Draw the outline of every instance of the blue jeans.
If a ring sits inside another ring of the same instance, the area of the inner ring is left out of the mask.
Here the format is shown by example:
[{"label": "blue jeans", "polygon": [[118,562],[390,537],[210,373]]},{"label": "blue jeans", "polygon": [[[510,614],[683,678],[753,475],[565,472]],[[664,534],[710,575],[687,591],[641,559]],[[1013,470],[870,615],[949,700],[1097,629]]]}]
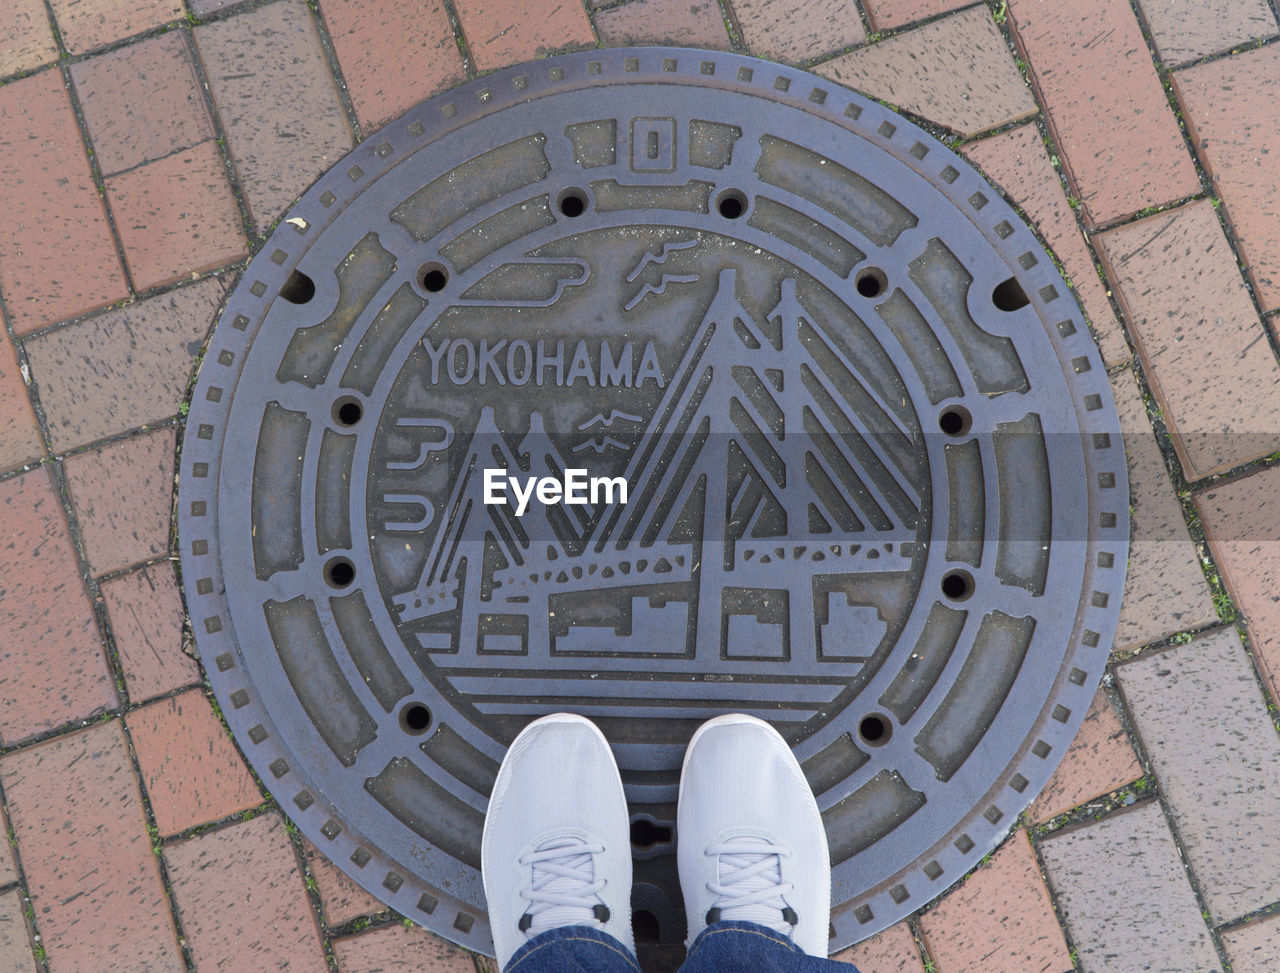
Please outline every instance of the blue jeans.
[{"label": "blue jeans", "polygon": [[[726,921],[708,926],[695,940],[679,973],[859,973],[850,965],[808,955],[774,930],[750,922]],[[638,962],[619,940],[593,927],[560,927],[545,932],[524,943],[501,973],[640,973]]]}]

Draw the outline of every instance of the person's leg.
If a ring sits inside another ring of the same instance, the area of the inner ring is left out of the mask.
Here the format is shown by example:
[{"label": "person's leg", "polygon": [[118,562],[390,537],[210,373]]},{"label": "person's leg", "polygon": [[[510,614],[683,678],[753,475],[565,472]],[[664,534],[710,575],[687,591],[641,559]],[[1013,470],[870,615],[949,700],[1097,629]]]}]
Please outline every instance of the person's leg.
[{"label": "person's leg", "polygon": [[686,907],[690,947],[683,973],[819,973],[850,968],[826,959],[830,917],[830,861],[824,826],[813,794],[786,740],[765,722],[739,713],[711,719],[694,734],[686,753],[681,777],[677,818],[679,876]]},{"label": "person's leg", "polygon": [[580,970],[595,973],[636,973],[630,904],[632,873],[628,812],[620,776],[607,740],[589,720],[569,714],[556,714],[531,722],[512,743],[498,773],[490,799],[482,840],[482,874],[496,956],[502,973],[569,973]]},{"label": "person's leg", "polygon": [[858,973],[857,967],[806,953],[786,936],[771,927],[749,922],[720,921],[704,928],[693,944],[680,973]]},{"label": "person's leg", "polygon": [[598,928],[583,926],[566,926],[551,929],[525,942],[501,969],[505,973],[640,973],[640,968],[634,956],[621,941]]}]

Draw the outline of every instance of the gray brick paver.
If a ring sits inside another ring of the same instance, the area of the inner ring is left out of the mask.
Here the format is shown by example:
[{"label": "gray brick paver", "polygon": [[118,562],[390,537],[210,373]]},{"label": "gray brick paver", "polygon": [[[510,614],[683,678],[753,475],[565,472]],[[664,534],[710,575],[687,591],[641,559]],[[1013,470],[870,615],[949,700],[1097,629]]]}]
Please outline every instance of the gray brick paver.
[{"label": "gray brick paver", "polygon": [[14,889],[0,896],[0,968],[7,973],[36,973],[36,967],[30,947],[29,936],[23,916],[23,906],[19,889]]},{"label": "gray brick paver", "polygon": [[1232,973],[1273,973],[1280,968],[1280,916],[1269,916],[1223,933],[1222,938],[1228,958],[1232,964]]},{"label": "gray brick paver", "polygon": [[214,277],[103,314],[90,320],[26,340],[26,349],[47,417],[50,440],[55,451],[68,450],[144,424],[162,421],[178,412],[196,355],[225,292],[226,282]]},{"label": "gray brick paver", "polygon": [[1198,628],[1217,620],[1216,610],[1192,541],[1133,375],[1127,370],[1112,376],[1112,385],[1124,439],[1129,473],[1133,530],[1124,595],[1115,641],[1115,650],[1130,649],[1157,641],[1176,632]]},{"label": "gray brick paver", "polygon": [[1034,115],[1038,109],[988,9],[981,5],[895,36],[879,44],[863,47],[812,68],[819,74],[924,117],[967,137]]},{"label": "gray brick paver", "polygon": [[1143,970],[1164,973],[1205,973],[1222,970],[1159,805],[1150,801],[1135,808],[1043,840],[1039,846],[1062,915],[1084,973],[1136,973]]},{"label": "gray brick paver", "polygon": [[1116,668],[1138,730],[1165,795],[1191,865],[1215,922],[1227,922],[1280,899],[1280,744],[1244,648],[1235,629],[1224,629],[1172,650]]},{"label": "gray brick paver", "polygon": [[318,176],[337,162],[352,146],[352,134],[309,11],[301,0],[283,0],[194,29],[196,43],[253,220],[261,231],[271,224]]}]

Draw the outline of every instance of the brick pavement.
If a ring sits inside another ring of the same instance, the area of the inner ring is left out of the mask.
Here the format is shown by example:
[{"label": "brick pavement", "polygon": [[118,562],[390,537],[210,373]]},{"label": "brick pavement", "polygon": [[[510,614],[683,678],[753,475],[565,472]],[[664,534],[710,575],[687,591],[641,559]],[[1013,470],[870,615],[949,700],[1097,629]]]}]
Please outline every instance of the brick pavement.
[{"label": "brick pavement", "polygon": [[0,814],[13,843],[0,851],[0,970],[259,969],[370,971],[409,961],[426,970],[484,970],[471,956],[399,921],[296,834],[256,785],[218,719],[192,651],[170,549],[174,450],[190,373],[226,289],[290,202],[360,138],[430,94],[480,72],[565,49],[674,40],[798,63],[909,111],[959,146],[1032,220],[1074,284],[1111,373],[1130,455],[1135,544],[1115,661],[1080,733],[1045,791],[990,860],[938,902],[840,956],[868,973],[1128,969],[1272,971],[1280,964],[1280,864],[1276,850],[1276,681],[1280,678],[1280,386],[1276,353],[1280,127],[1271,103],[1280,77],[1280,23],[1273,0],[991,0],[568,0],[550,6],[519,0],[7,0],[0,8],[0,513],[7,544],[0,552]]}]

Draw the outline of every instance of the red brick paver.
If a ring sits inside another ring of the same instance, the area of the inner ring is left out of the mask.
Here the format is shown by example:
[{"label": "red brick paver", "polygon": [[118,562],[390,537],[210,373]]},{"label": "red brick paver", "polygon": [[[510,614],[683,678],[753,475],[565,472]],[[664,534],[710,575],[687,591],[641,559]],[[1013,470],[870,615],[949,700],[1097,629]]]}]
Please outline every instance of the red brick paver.
[{"label": "red brick paver", "polygon": [[1148,206],[1164,204],[1198,193],[1200,184],[1128,0],[1074,0],[1068,3],[1043,3],[1038,0],[1009,0],[1008,9],[1020,47],[1025,51],[1032,76],[1088,217],[1098,226],[1136,213]]},{"label": "red brick paver", "polygon": [[129,713],[126,719],[157,826],[162,835],[168,835],[257,806],[264,799],[202,690],[192,690],[161,700]]},{"label": "red brick paver", "polygon": [[303,838],[304,853],[313,878],[318,888],[325,922],[333,929],[359,917],[373,915],[386,911],[388,907],[365,890],[339,869],[307,839]]},{"label": "red brick paver", "polygon": [[1105,364],[1112,366],[1128,361],[1131,354],[1094,265],[1094,257],[1081,232],[1061,182],[1050,160],[1036,125],[1028,124],[967,146],[964,153],[1004,189],[1012,201],[1021,207],[1061,261],[1065,274],[1078,294],[1099,345]]},{"label": "red brick paver", "polygon": [[366,0],[326,0],[320,5],[358,117],[366,135],[420,102],[424,97],[465,78],[462,57],[455,40],[446,9],[440,0],[418,0],[412,3],[376,4]]},{"label": "red brick paver", "polygon": [[176,431],[170,426],[72,456],[65,463],[70,494],[80,525],[87,559],[94,575],[101,575],[165,554],[168,549]]},{"label": "red brick paver", "polygon": [[70,53],[82,53],[181,18],[184,13],[181,0],[79,0],[49,0],[64,44]]},{"label": "red brick paver", "polygon": [[733,7],[744,42],[753,54],[790,62],[801,62],[866,42],[866,33],[854,0],[735,0]]},{"label": "red brick paver", "polygon": [[104,208],[94,185],[84,145],[59,71],[47,71],[0,87],[0,186],[6,187],[5,206],[0,207],[0,283],[14,330],[21,334],[125,297],[127,290]]},{"label": "red brick paver", "polygon": [[470,953],[448,943],[418,927],[407,928],[399,922],[360,934],[334,941],[334,952],[343,973],[383,973],[402,968],[413,970],[417,973],[474,973],[475,967]]},{"label": "red brick paver", "polygon": [[240,216],[217,145],[209,140],[198,145],[104,180],[135,288],[142,290],[170,283],[183,277],[224,266],[248,254]]},{"label": "red brick paver", "polygon": [[0,968],[12,973],[36,973],[36,967],[30,944],[29,933],[24,918],[24,910],[19,889],[14,889],[0,896]]},{"label": "red brick paver", "polygon": [[902,26],[922,19],[970,5],[973,0],[864,0],[873,29],[878,30],[886,30]]},{"label": "red brick paver", "polygon": [[1280,968],[1280,918],[1270,916],[1222,934],[1223,943],[1234,973],[1271,973]]},{"label": "red brick paver", "polygon": [[1274,695],[1280,694],[1280,603],[1276,599],[1276,578],[1280,576],[1280,534],[1275,526],[1280,523],[1280,468],[1272,468],[1229,484],[1203,491],[1196,499],[1210,547],[1232,600],[1244,613],[1260,667]]},{"label": "red brick paver", "polygon": [[858,966],[859,973],[924,973],[924,967],[910,930],[905,922],[899,922],[878,934],[831,958]]},{"label": "red brick paver", "polygon": [[1112,388],[1124,440],[1130,483],[1132,533],[1124,593],[1114,647],[1116,651],[1135,648],[1216,621],[1217,614],[1196,550],[1155,438],[1135,376],[1126,369],[1111,376]]},{"label": "red brick paver", "polygon": [[1202,200],[1098,235],[1106,265],[1115,281],[1149,380],[1189,479],[1196,480],[1268,454],[1280,446],[1280,370],[1210,202]]},{"label": "red brick paver", "polygon": [[937,908],[921,916],[920,925],[925,941],[940,973],[956,973],[980,969],[996,973],[1062,973],[1073,966],[1025,831],[1018,830],[995,852],[988,864],[976,870],[964,883],[944,896]]},{"label": "red brick paver", "polygon": [[1117,667],[1120,682],[1140,736],[1165,795],[1188,858],[1214,922],[1230,921],[1280,899],[1280,743],[1247,655],[1234,628],[1225,628],[1185,645]]},{"label": "red brick paver", "polygon": [[183,605],[172,566],[167,563],[159,563],[113,579],[102,584],[102,593],[130,702],[137,703],[180,687],[199,683],[200,672],[195,660],[182,651]]},{"label": "red brick paver", "polygon": [[470,52],[477,68],[482,71],[531,59],[538,55],[569,48],[594,46],[595,37],[585,11],[579,2],[559,2],[552,5],[535,0],[456,0],[455,5]]},{"label": "red brick paver", "polygon": [[4,542],[0,549],[0,743],[8,745],[76,719],[92,716],[118,704],[99,641],[99,634],[60,504],[47,467],[0,482],[0,522],[4,528]]},{"label": "red brick paver", "polygon": [[1138,0],[1160,56],[1171,67],[1187,64],[1209,54],[1224,51],[1251,40],[1274,36],[1277,32],[1277,22],[1266,0]]},{"label": "red brick paver", "polygon": [[41,0],[9,0],[0,7],[0,77],[34,69],[57,59],[57,52],[46,10]]},{"label": "red brick paver", "polygon": [[174,970],[182,968],[176,938],[120,723],[114,721],[1,757],[0,772],[12,822],[22,854],[28,887],[51,969],[107,971]]},{"label": "red brick paver", "polygon": [[1194,143],[1219,192],[1264,310],[1280,308],[1280,202],[1276,191],[1280,153],[1280,128],[1274,124],[1274,104],[1280,93],[1280,48],[1273,45],[1177,72],[1174,81]]},{"label": "red brick paver", "polygon": [[0,472],[11,470],[41,457],[43,450],[37,421],[31,405],[15,349],[6,329],[4,316],[0,313]]},{"label": "red brick paver", "polygon": [[247,2],[247,0],[188,0],[190,6],[195,15],[202,17]]},{"label": "red brick paver", "polygon": [[660,44],[721,49],[729,49],[729,38],[718,0],[634,0],[630,3],[598,13],[595,20],[603,42],[608,45],[647,44]]},{"label": "red brick paver", "polygon": [[71,72],[101,171],[104,177],[214,138],[214,134],[182,31],[172,31],[72,65]]},{"label": "red brick paver", "polygon": [[158,422],[177,415],[195,359],[225,292],[227,281],[210,278],[27,340],[25,346],[46,415],[52,448],[59,453],[139,426]]},{"label": "red brick paver", "polygon": [[247,970],[287,969],[293,973],[326,973],[327,968],[316,922],[281,815],[272,813],[166,846],[164,854],[187,941],[197,969]]},{"label": "red brick paver", "polygon": [[197,27],[193,33],[252,218],[260,231],[272,224],[315,178],[333,165],[351,146],[353,137],[324,57],[312,15],[302,0],[282,0],[224,20]]},{"label": "red brick paver", "polygon": [[914,113],[967,137],[1035,114],[1037,108],[987,7],[978,6],[815,66],[817,72],[874,97]]},{"label": "red brick paver", "polygon": [[1099,688],[1078,734],[1069,747],[1051,778],[1029,809],[1030,819],[1041,824],[1142,777],[1142,770],[1126,733],[1110,701],[1103,690]]},{"label": "red brick paver", "polygon": [[1138,969],[1159,970],[1163,973],[1205,973],[1222,970],[1159,804],[1149,802],[1088,825],[1066,830],[1038,842],[1038,848],[1083,970]]}]

